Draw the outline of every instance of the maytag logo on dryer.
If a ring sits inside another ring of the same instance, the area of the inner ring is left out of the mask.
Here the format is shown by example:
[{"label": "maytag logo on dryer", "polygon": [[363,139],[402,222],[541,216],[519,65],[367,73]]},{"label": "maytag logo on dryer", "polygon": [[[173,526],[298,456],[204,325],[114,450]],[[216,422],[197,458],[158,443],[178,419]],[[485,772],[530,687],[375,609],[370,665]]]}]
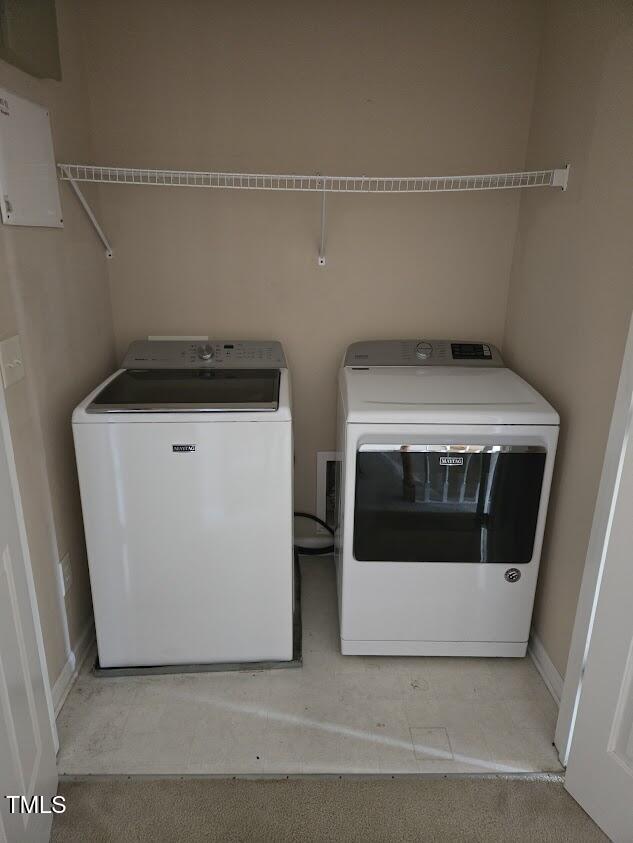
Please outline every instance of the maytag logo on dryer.
[{"label": "maytag logo on dryer", "polygon": [[187,453],[196,451],[196,444],[172,444],[172,451],[175,453]]},{"label": "maytag logo on dryer", "polygon": [[441,466],[464,466],[464,456],[440,456],[439,462]]}]

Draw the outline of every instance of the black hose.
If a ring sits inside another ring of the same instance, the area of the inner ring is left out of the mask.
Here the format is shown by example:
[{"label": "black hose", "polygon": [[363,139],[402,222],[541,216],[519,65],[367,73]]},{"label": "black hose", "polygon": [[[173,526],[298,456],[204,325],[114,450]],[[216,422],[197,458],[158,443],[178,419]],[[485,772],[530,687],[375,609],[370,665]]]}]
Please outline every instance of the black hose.
[{"label": "black hose", "polygon": [[[321,555],[335,552],[334,544],[321,547],[305,547],[295,543],[294,545],[295,557],[297,554],[308,555]],[[294,516],[304,518],[312,521],[318,524],[328,531],[333,536],[335,530],[323,520],[313,514],[298,511],[294,512]]]}]

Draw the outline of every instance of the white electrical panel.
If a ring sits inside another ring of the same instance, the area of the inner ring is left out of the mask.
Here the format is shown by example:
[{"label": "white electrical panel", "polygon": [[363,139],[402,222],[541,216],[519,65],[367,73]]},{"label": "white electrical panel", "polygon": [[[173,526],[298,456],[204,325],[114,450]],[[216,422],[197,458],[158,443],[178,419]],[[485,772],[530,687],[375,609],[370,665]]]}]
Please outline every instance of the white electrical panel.
[{"label": "white electrical panel", "polygon": [[0,211],[3,223],[11,225],[62,227],[63,223],[49,115],[47,109],[0,88]]}]

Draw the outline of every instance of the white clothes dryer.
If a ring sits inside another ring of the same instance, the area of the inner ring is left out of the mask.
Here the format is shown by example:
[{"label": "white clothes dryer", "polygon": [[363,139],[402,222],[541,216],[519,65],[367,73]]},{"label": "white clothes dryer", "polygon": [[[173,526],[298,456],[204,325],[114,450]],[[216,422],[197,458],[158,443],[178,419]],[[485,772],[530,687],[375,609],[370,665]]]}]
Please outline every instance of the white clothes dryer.
[{"label": "white clothes dryer", "polygon": [[504,365],[497,348],[486,343],[406,340],[355,343],[348,348],[339,377],[338,447],[342,461],[339,488],[336,554],[341,646],[342,654],[500,656],[522,656],[526,654],[559,426],[559,415],[541,395]]}]

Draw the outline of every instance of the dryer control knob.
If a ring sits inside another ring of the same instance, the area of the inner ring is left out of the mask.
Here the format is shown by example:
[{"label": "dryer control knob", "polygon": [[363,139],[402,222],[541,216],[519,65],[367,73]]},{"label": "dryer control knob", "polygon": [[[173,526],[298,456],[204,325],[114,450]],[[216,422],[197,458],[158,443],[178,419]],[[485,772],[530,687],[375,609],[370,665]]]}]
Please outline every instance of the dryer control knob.
[{"label": "dryer control knob", "polygon": [[429,359],[432,355],[433,351],[432,345],[427,342],[419,342],[416,346],[416,358],[423,360]]},{"label": "dryer control knob", "polygon": [[214,356],[214,350],[209,344],[199,345],[197,351],[199,359],[206,361],[212,359]]}]

